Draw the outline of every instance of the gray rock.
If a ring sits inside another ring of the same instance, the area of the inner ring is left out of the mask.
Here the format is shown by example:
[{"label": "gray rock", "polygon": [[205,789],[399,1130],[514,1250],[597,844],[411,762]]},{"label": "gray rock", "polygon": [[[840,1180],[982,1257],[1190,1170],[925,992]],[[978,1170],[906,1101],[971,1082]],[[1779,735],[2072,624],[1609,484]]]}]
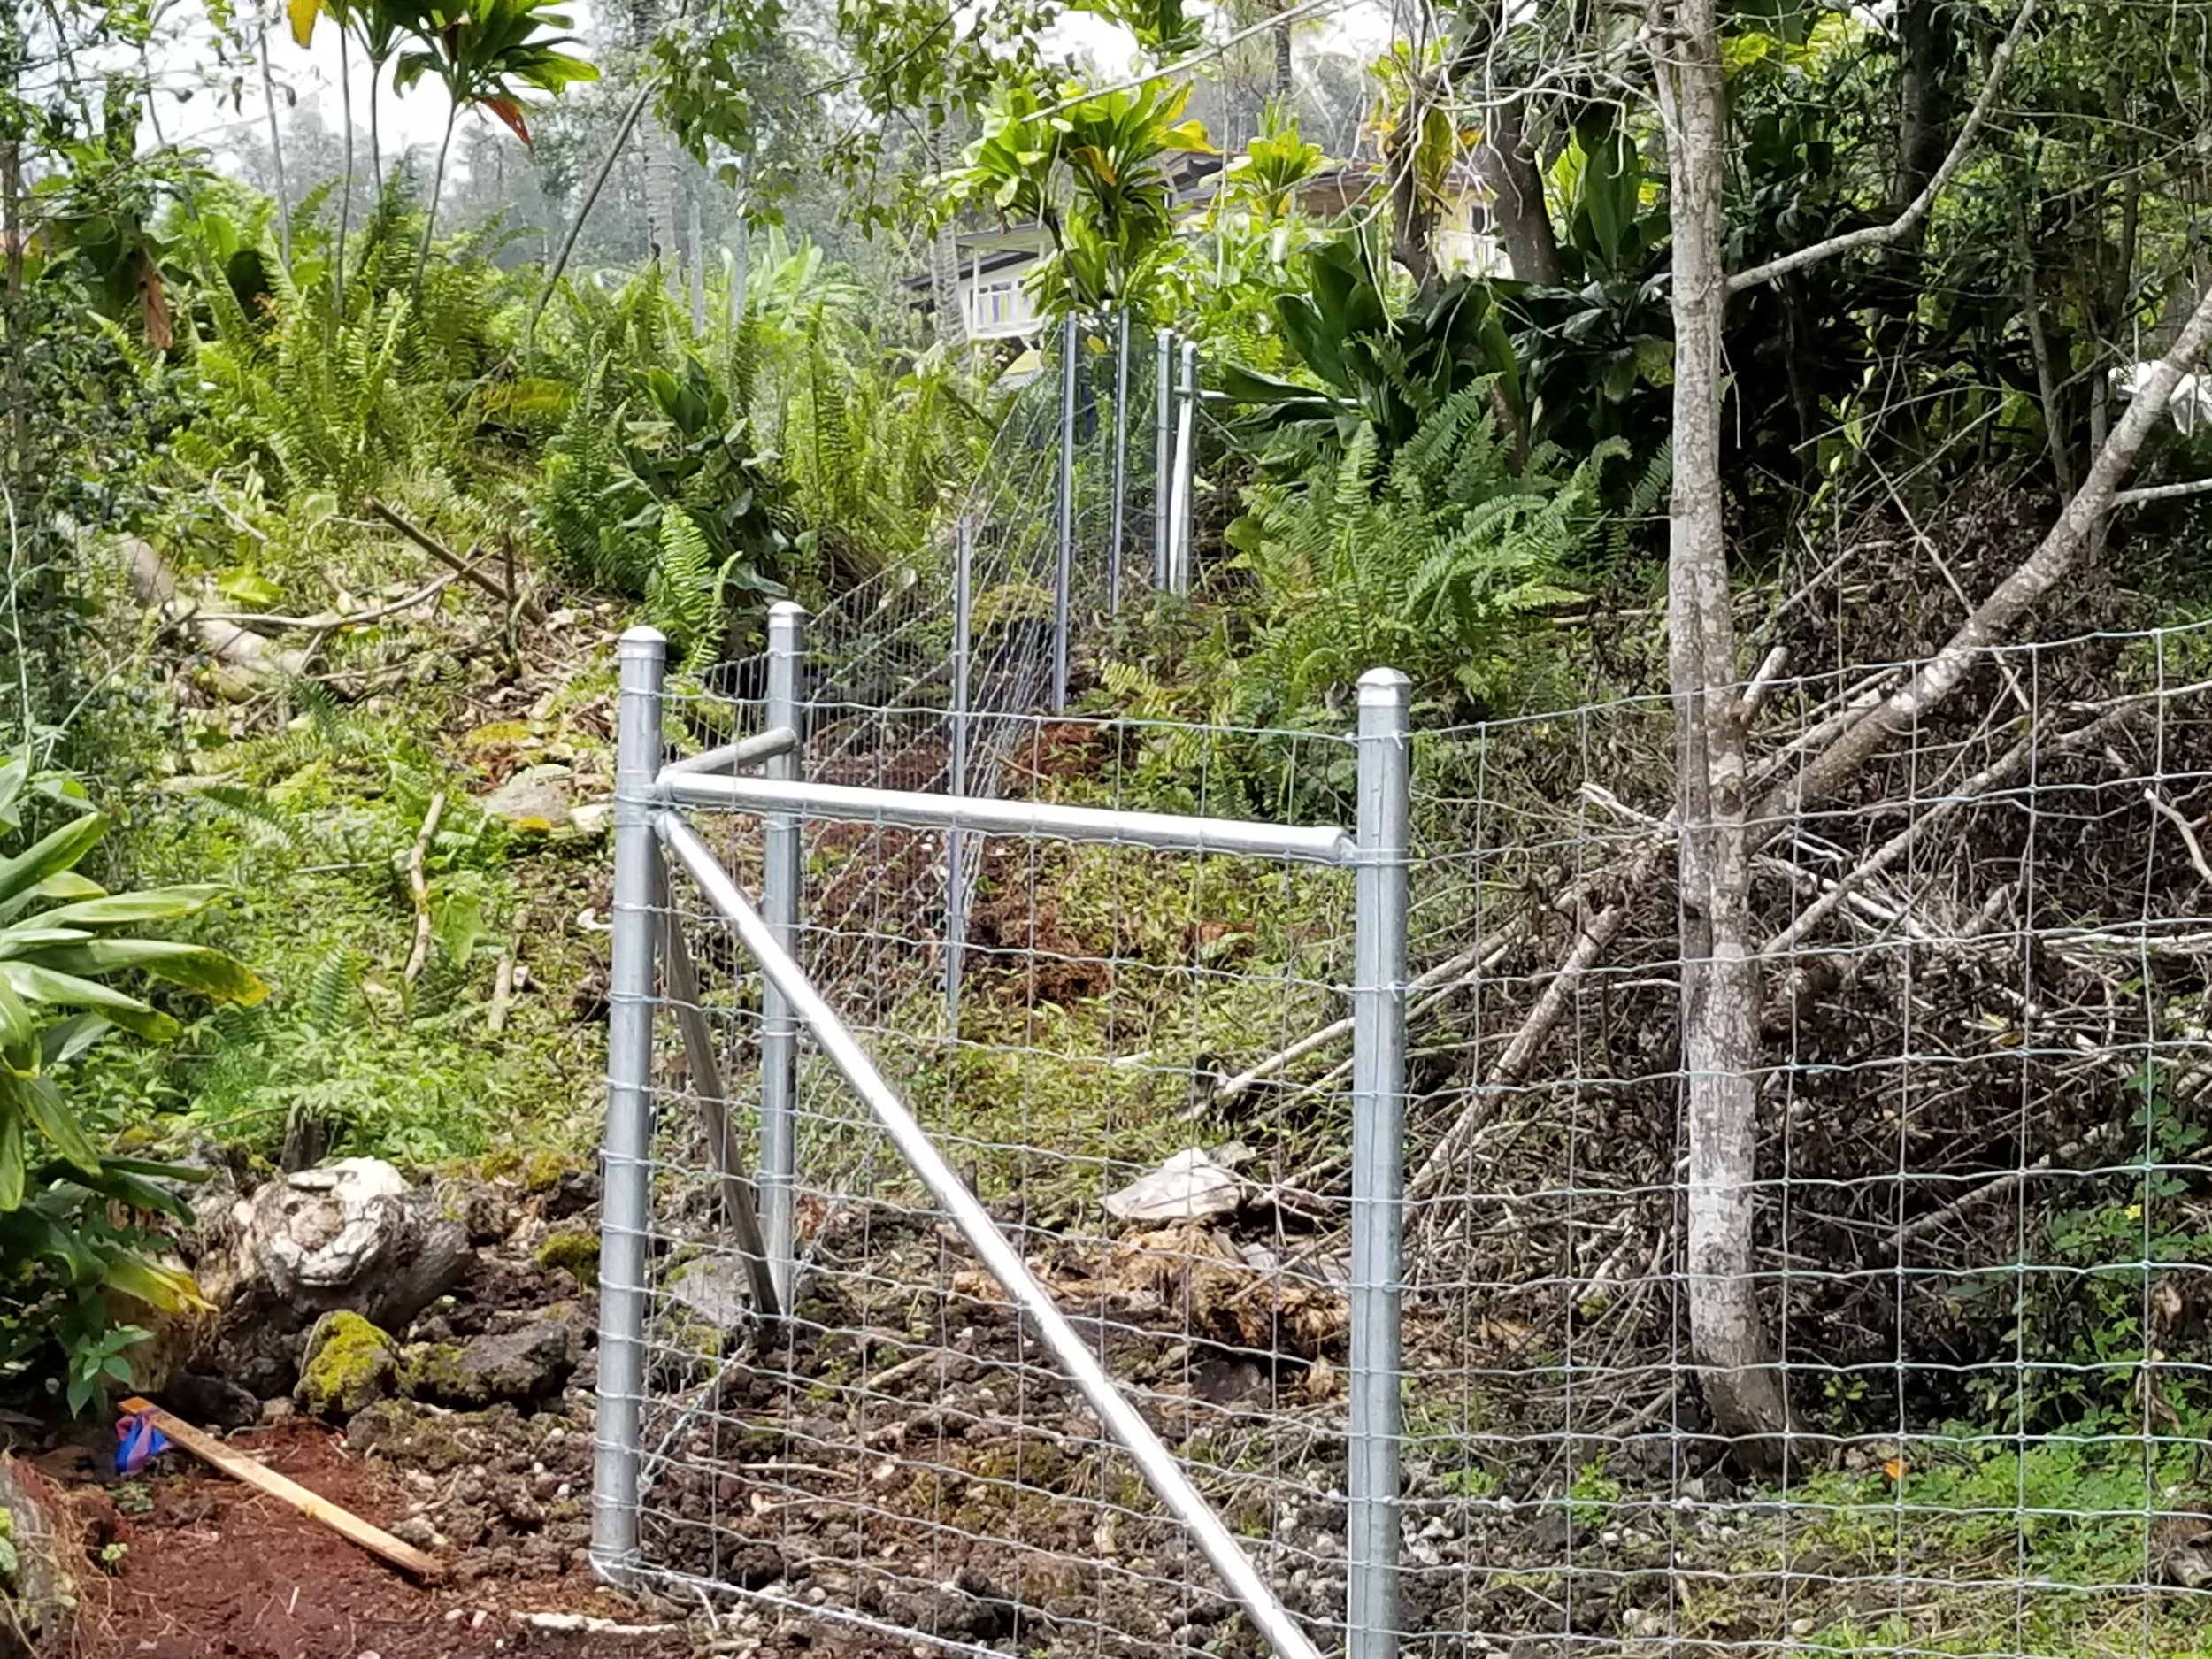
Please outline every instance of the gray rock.
[{"label": "gray rock", "polygon": [[557,764],[545,764],[520,770],[480,803],[484,811],[519,830],[546,833],[572,826],[572,772],[569,767]]},{"label": "gray rock", "polygon": [[480,1409],[503,1401],[526,1404],[555,1397],[575,1368],[580,1346],[574,1327],[565,1318],[542,1317],[511,1331],[484,1334],[462,1344],[425,1344],[411,1348],[402,1358],[401,1387],[410,1397],[463,1409]]},{"label": "gray rock", "polygon": [[670,1271],[665,1286],[670,1297],[710,1324],[726,1330],[739,1330],[747,1324],[752,1306],[749,1279],[741,1261],[716,1256],[689,1262]]}]

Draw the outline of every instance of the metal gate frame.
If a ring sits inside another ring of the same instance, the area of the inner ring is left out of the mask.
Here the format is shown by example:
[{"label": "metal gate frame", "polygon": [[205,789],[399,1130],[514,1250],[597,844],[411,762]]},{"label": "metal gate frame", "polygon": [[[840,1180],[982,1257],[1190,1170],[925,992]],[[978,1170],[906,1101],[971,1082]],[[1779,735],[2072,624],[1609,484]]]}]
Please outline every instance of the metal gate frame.
[{"label": "metal gate frame", "polygon": [[[1104,842],[1184,852],[1262,856],[1353,869],[1356,885],[1348,1508],[1348,1650],[1350,1659],[1393,1659],[1398,1646],[1402,1179],[1409,795],[1409,681],[1394,670],[1373,669],[1359,680],[1355,831],[810,783],[799,780],[798,606],[780,603],[772,613],[767,728],[757,736],[692,759],[662,764],[665,637],[643,626],[621,636],[606,1129],[603,1143],[600,1318],[591,1561],[602,1578],[627,1586],[650,1576],[638,1543],[654,1109],[650,1086],[657,957],[676,1001],[693,982],[690,959],[665,902],[668,860],[680,865],[764,974],[758,1188],[743,1173],[705,1019],[678,1018],[706,1109],[709,1149],[763,1317],[792,1305],[796,1038],[803,1028],[879,1125],[1164,1504],[1178,1518],[1279,1659],[1318,1659],[1318,1650],[1163,1442],[1112,1379],[791,953],[798,911],[802,817],[948,832]],[[680,813],[686,805],[763,813],[767,849],[762,904],[757,909]]]}]

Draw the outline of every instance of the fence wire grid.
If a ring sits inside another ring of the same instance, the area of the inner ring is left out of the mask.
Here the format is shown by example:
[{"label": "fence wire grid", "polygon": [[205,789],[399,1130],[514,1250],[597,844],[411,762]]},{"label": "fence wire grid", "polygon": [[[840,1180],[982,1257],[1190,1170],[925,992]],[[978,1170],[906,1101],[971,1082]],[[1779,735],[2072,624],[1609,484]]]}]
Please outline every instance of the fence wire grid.
[{"label": "fence wire grid", "polygon": [[[1982,653],[1960,693],[1833,795],[1755,822],[1753,902],[1761,982],[1752,1261],[1762,1335],[1790,1401],[1786,1437],[1729,1436],[1709,1416],[1691,1340],[1680,904],[1673,882],[1671,703],[1657,695],[1416,735],[1404,1233],[1402,1500],[1394,1643],[1409,1653],[2078,1655],[2206,1653],[2212,1580],[2208,964],[2212,956],[2212,627],[2101,634]],[[1348,1641],[1345,1512],[1351,874],[1315,865],[971,835],[967,904],[948,907],[945,833],[807,820],[797,956],[1320,1647]],[[835,1621],[841,1653],[1258,1654],[1261,1640],[861,1108],[809,1045],[799,1071],[799,1289],[791,1317],[762,1329],[720,1213],[694,1080],[664,1021],[656,1075],[639,1570],[741,1618]],[[1012,695],[974,716],[979,795],[1349,825],[1351,745],[1343,737],[1033,715]],[[817,708],[803,776],[886,788],[945,788],[941,702]],[[1842,721],[1920,666],[1895,662],[1762,686],[1750,798],[1776,804]],[[762,1031],[757,977],[680,878],[668,889],[733,1097],[750,1105]],[[745,890],[759,892],[760,821],[692,814]]]}]

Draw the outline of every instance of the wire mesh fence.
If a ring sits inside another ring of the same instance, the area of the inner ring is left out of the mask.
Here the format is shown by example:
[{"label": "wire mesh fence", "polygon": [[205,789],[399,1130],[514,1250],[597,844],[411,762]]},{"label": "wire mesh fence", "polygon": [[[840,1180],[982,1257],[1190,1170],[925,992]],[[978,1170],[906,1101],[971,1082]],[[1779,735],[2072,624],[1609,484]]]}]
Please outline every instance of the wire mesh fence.
[{"label": "wire mesh fence", "polygon": [[[2105,1655],[2202,1652],[2212,1576],[2207,1335],[2212,1332],[2212,1050],[2203,1009],[2212,940],[2212,629],[2099,634],[1979,654],[1957,695],[1810,807],[1793,789],[1834,734],[1918,664],[1847,668],[1750,687],[1756,1113],[1745,1261],[1757,1352],[1785,1386],[1787,1417],[1755,1433],[1711,1416],[1694,1307],[1716,1274],[1689,1254],[1700,1187],[1686,1101],[1670,702],[1636,697],[1413,738],[1402,1385],[1395,1594],[1377,1630],[1347,1605],[1353,1279],[1352,877],[1345,869],[1015,837],[978,841],[956,997],[948,995],[943,831],[808,820],[796,955],[1316,1645],[1381,1652]],[[1265,1646],[972,1251],[817,1055],[801,1061],[797,1305],[780,1325],[753,1322],[686,1064],[664,1044],[652,1180],[639,1558],[649,1578],[789,1614],[844,1618],[860,1643],[1044,1654],[1263,1651]],[[1354,746],[1340,735],[1178,726],[997,712],[1000,795],[1335,826],[1354,821]],[[747,1079],[762,1041],[758,986],[680,886],[674,898],[727,1076]],[[701,823],[741,886],[757,879],[757,825],[733,816]],[[837,781],[922,788],[891,741],[846,762]]]}]

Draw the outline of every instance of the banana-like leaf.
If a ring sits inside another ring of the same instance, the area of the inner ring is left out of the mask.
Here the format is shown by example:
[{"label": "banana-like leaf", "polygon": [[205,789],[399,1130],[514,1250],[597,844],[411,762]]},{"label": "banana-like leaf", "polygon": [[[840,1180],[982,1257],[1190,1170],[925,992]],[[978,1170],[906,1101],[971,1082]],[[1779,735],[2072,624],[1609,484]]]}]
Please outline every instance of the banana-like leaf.
[{"label": "banana-like leaf", "polygon": [[258,976],[223,951],[182,941],[127,939],[94,941],[60,946],[37,953],[33,959],[40,964],[73,976],[87,977],[139,968],[155,977],[214,999],[243,1006],[256,1006],[267,997],[269,987]]},{"label": "banana-like leaf", "polygon": [[74,820],[54,830],[23,852],[0,864],[0,902],[12,898],[41,880],[72,868],[103,835],[108,822],[96,814]]},{"label": "banana-like leaf", "polygon": [[64,1157],[88,1175],[97,1176],[101,1169],[100,1154],[53,1082],[42,1077],[10,1079],[7,1083],[22,1111]]},{"label": "banana-like leaf", "polygon": [[25,918],[27,924],[44,926],[98,926],[181,918],[196,913],[229,890],[220,884],[193,884],[91,897]]},{"label": "banana-like leaf", "polygon": [[27,962],[0,960],[0,975],[19,996],[27,1001],[97,1010],[119,1027],[154,1042],[173,1042],[180,1029],[175,1021],[140,1000],[101,984]]}]

